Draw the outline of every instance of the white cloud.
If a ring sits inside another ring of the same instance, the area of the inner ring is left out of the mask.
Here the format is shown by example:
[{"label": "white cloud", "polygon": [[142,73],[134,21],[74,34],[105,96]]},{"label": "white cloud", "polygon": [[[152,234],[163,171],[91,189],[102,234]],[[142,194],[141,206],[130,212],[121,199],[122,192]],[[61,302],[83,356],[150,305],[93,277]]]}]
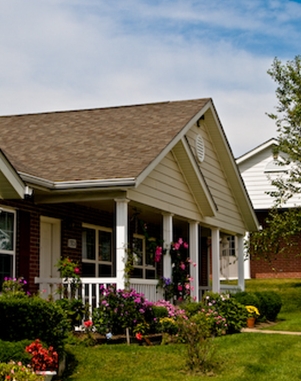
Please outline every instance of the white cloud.
[{"label": "white cloud", "polygon": [[[266,73],[274,58],[268,54],[259,54],[245,46],[241,46],[242,35],[220,34],[220,28],[231,31],[239,30],[247,33],[250,39],[254,38],[252,31],[264,35],[277,35],[291,30],[296,34],[300,33],[289,23],[300,10],[299,4],[288,2],[281,23],[288,23],[286,29],[278,29],[280,21],[267,23],[271,18],[261,1],[248,2],[226,1],[221,9],[220,2],[190,1],[115,1],[69,0],[37,1],[12,0],[0,3],[0,115],[8,114],[94,107],[207,97],[212,97],[235,155],[241,154],[275,135],[275,128],[264,112],[270,112],[275,102],[273,83]],[[269,2],[270,9],[274,8],[275,18],[282,2]]]}]

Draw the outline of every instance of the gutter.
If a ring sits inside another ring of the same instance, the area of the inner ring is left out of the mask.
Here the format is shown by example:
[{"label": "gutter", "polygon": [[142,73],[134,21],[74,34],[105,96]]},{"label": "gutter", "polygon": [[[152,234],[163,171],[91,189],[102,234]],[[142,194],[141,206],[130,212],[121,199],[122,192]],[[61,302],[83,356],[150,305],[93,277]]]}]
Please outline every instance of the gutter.
[{"label": "gutter", "polygon": [[105,188],[114,187],[112,188],[121,187],[132,187],[136,186],[136,179],[134,178],[111,179],[99,180],[90,180],[68,181],[56,182],[19,172],[19,174],[23,181],[30,184],[50,190],[66,190],[71,191],[82,190],[84,189],[89,190],[97,188]]}]

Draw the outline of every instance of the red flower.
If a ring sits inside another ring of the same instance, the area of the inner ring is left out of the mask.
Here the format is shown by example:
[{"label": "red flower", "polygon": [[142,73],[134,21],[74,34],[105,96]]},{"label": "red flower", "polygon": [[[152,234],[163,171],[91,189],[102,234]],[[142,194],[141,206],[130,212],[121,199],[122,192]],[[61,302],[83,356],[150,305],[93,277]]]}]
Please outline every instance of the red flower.
[{"label": "red flower", "polygon": [[87,328],[91,327],[93,324],[94,323],[90,320],[88,320],[84,322],[84,326]]},{"label": "red flower", "polygon": [[75,275],[76,274],[80,274],[80,270],[77,266],[74,270]]},{"label": "red flower", "polygon": [[143,338],[142,334],[139,332],[140,333],[136,333],[136,339],[138,340],[142,340]]}]

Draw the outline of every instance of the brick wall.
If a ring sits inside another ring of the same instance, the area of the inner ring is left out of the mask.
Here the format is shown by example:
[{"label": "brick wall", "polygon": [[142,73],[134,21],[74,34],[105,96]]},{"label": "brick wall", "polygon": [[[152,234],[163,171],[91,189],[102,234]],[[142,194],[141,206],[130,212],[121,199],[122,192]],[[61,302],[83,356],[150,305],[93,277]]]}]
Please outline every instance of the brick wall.
[{"label": "brick wall", "polygon": [[[40,235],[40,217],[42,216],[61,219],[61,255],[65,257],[68,256],[76,261],[81,261],[82,249],[81,245],[82,235],[82,223],[86,223],[113,228],[114,214],[70,203],[63,204],[41,205],[35,205],[31,200],[13,201],[7,201],[1,200],[0,206],[7,206],[17,210],[16,254],[16,277],[23,276],[28,282],[29,291],[33,292],[37,291],[38,286],[34,284],[34,278],[39,275],[39,257]],[[77,248],[68,248],[68,239],[75,239],[77,243]]]},{"label": "brick wall", "polygon": [[[285,248],[282,252],[277,254],[269,253],[268,255],[268,259],[265,259],[256,255],[256,253],[251,253],[251,259],[250,263],[251,271],[251,278],[301,278],[301,235],[299,236],[295,236],[291,241],[291,245]],[[264,227],[264,221],[267,216],[267,212],[257,212],[257,217],[260,224]]]}]

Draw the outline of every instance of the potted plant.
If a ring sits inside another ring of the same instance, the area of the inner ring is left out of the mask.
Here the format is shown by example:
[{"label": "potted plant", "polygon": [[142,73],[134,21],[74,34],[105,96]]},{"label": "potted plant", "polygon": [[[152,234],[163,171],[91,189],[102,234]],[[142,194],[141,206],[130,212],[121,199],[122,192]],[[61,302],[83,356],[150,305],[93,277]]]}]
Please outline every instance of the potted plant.
[{"label": "potted plant", "polygon": [[256,319],[260,314],[258,310],[257,307],[249,305],[247,305],[246,308],[248,313],[247,322],[247,326],[248,328],[252,328],[256,325],[255,324]]},{"label": "potted plant", "polygon": [[36,339],[33,343],[26,347],[26,351],[32,356],[31,361],[31,365],[35,372],[40,375],[44,376],[44,381],[50,381],[55,374],[56,376],[56,371],[58,367],[58,355],[54,348],[50,346],[48,349],[44,348],[40,340]]}]

